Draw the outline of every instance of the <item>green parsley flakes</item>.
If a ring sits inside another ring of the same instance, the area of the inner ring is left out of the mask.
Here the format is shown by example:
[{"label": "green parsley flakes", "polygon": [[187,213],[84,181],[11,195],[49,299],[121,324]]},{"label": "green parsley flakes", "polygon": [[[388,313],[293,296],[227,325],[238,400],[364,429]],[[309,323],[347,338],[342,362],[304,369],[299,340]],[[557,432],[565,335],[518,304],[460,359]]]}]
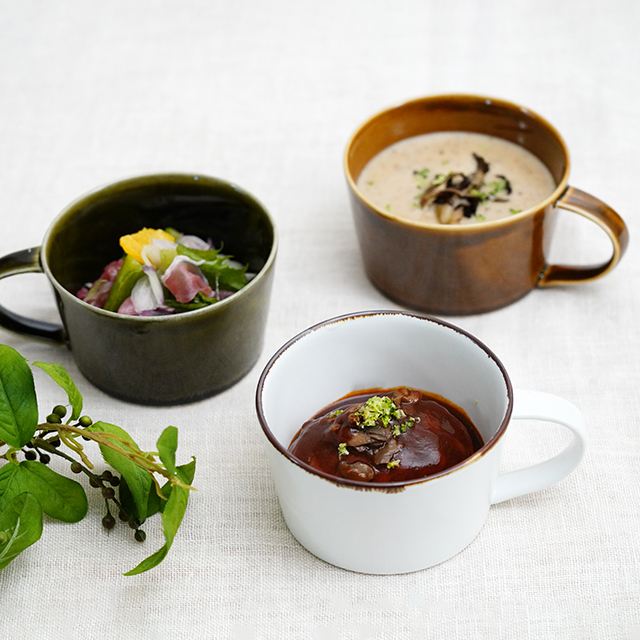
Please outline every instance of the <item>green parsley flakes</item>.
[{"label": "green parsley flakes", "polygon": [[489,182],[485,185],[489,192],[489,196],[494,196],[503,191],[508,191],[508,185],[507,180],[501,177],[497,177],[494,181]]},{"label": "green parsley flakes", "polygon": [[478,197],[479,198],[481,202],[485,202],[489,197],[489,195],[478,190],[479,189],[471,188],[469,191],[469,195],[474,197]]},{"label": "green parsley flakes", "polygon": [[383,427],[387,427],[392,419],[399,419],[404,418],[406,414],[400,409],[395,404],[389,397],[383,396],[372,396],[365,402],[363,406],[356,411],[358,418],[358,423],[361,428],[372,427],[379,422]]},{"label": "green parsley flakes", "polygon": [[441,173],[437,174],[432,182],[432,186],[437,186],[444,183],[450,176],[452,172],[450,172],[446,174]]}]

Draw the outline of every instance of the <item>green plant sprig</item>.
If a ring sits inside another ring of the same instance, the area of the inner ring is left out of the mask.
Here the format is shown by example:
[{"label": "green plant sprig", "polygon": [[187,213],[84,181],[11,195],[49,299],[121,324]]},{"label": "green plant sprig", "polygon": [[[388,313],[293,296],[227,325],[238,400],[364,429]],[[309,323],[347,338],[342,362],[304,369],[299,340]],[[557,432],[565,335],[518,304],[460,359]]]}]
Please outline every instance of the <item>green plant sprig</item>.
[{"label": "green plant sprig", "polygon": [[[135,575],[155,567],[166,557],[185,513],[195,471],[195,458],[185,465],[176,465],[175,457],[178,441],[177,427],[167,427],[157,440],[157,451],[143,452],[126,431],[111,423],[97,422],[82,414],[83,398],[65,368],[58,364],[38,362],[31,363],[46,372],[67,394],[68,406],[56,405],[44,423],[39,422],[33,373],[25,358],[11,347],[0,345],[0,448],[7,447],[0,455],[6,462],[0,468],[0,570],[41,537],[44,513],[55,519],[71,523],[81,521],[88,512],[87,496],[81,484],[55,471],[48,466],[54,455],[68,462],[72,473],[86,475],[91,486],[101,491],[106,510],[102,523],[107,531],[117,524],[110,510],[115,506],[120,519],[135,530],[134,538],[142,543],[147,536],[140,526],[151,516],[161,513],[165,545],[124,575]],[[116,473],[108,469],[98,475],[80,440],[91,441],[98,446],[103,459]]]},{"label": "green plant sprig", "polygon": [[[52,454],[57,455],[71,463],[70,470],[77,474],[82,473],[87,476],[92,487],[102,489],[103,496],[107,513],[102,520],[103,526],[108,530],[112,529],[115,524],[115,518],[112,517],[109,502],[111,501],[118,507],[120,519],[130,524],[138,534],[140,524],[119,500],[112,488],[105,486],[105,481],[115,487],[121,483],[121,478],[107,471],[100,475],[93,473],[93,464],[88,468],[64,452],[59,449],[49,441],[37,437],[32,439],[31,443],[35,448],[44,450]],[[112,492],[107,494],[104,490]]]},{"label": "green plant sprig", "polygon": [[[159,452],[139,452],[134,449],[132,440],[122,438],[112,433],[96,431],[89,431],[85,428],[69,425],[58,425],[52,429],[50,424],[40,424],[37,428],[43,432],[55,432],[62,441],[82,458],[84,463],[89,469],[94,469],[93,465],[84,453],[82,445],[76,441],[77,436],[81,436],[100,445],[108,448],[137,464],[151,474],[159,474],[167,478],[170,483],[183,487],[190,490],[195,490],[191,486],[183,482],[178,476],[171,473],[162,465],[155,461],[155,457],[159,456]],[[165,499],[156,477],[152,475],[152,479],[156,482],[158,496]],[[59,453],[54,448],[51,453]]]}]

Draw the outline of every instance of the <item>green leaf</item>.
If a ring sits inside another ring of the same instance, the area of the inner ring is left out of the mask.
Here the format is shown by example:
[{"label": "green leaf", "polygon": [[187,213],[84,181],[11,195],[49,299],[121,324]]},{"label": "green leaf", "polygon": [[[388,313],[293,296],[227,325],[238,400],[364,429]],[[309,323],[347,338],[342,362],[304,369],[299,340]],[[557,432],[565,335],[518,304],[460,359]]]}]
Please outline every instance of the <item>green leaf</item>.
[{"label": "green leaf", "polygon": [[168,292],[165,298],[165,305],[179,312],[183,312],[195,310],[203,308],[219,302],[219,300],[215,298],[209,298],[203,296],[201,292],[197,293],[192,302],[186,303],[180,303]]},{"label": "green leaf", "polygon": [[142,264],[127,254],[124,258],[123,263],[114,281],[107,300],[104,305],[104,309],[116,312],[124,301],[129,297],[134,286],[144,273]]},{"label": "green leaf", "polygon": [[178,476],[185,484],[192,485],[195,476],[196,464],[196,460],[194,456],[191,461],[188,463],[177,467],[176,472]]},{"label": "green leaf", "polygon": [[120,484],[118,488],[118,498],[123,508],[129,515],[137,518],[141,523],[143,522],[140,518],[131,492],[125,479],[121,478]]},{"label": "green leaf", "polygon": [[200,268],[207,278],[214,291],[217,288],[239,290],[245,286],[248,282],[245,274],[246,270],[246,265],[240,268],[231,266],[226,259],[219,259],[212,263],[208,262],[203,263]]},{"label": "green leaf", "polygon": [[[165,545],[134,568],[123,575],[127,576],[140,574],[157,566],[165,559],[170,549],[187,507],[190,490],[177,485],[172,485],[168,499],[162,512],[163,528],[165,539]],[[195,457],[190,463],[177,467],[176,472],[178,477],[186,484],[191,484],[195,473]]]},{"label": "green leaf", "polygon": [[246,270],[246,266],[238,267],[232,265],[229,261],[230,256],[220,254],[215,250],[199,250],[186,247],[183,245],[178,245],[178,254],[184,255],[198,261],[204,259],[204,263],[200,264],[199,268],[206,277],[211,287],[215,290],[219,288],[230,290],[238,290],[245,286],[248,282],[245,274]]},{"label": "green leaf", "polygon": [[20,448],[30,441],[36,430],[38,422],[38,410],[33,375],[26,360],[14,349],[5,345],[0,345],[0,440],[15,448]]},{"label": "green leaf", "polygon": [[141,517],[130,489],[124,477],[119,486],[119,498],[123,508],[131,516],[137,518],[141,524],[147,519],[160,511],[165,501],[160,499],[154,485],[149,492],[146,510],[146,517]]},{"label": "green leaf", "polygon": [[168,426],[162,433],[157,442],[158,452],[161,460],[167,470],[171,475],[175,475],[176,471],[175,460],[175,455],[178,444],[178,429],[173,426]]},{"label": "green leaf", "polygon": [[192,248],[178,243],[177,250],[178,255],[184,255],[196,261],[205,260],[203,261],[213,262],[218,259],[219,250],[213,249],[209,249],[205,250]]},{"label": "green leaf", "polygon": [[54,363],[46,363],[38,361],[32,364],[38,367],[46,373],[67,393],[68,399],[72,409],[70,420],[76,420],[81,416],[83,405],[83,398],[76,386],[70,375],[62,365]]},{"label": "green leaf", "polygon": [[[124,455],[100,443],[100,450],[105,461],[113,468],[118,471],[126,482],[130,490],[141,522],[146,519],[149,494],[153,481],[149,473],[135,462]],[[88,427],[86,431],[116,436],[118,438],[111,440],[115,446],[129,453],[141,453],[140,449],[128,433],[118,426],[99,421]]]},{"label": "green leaf", "polygon": [[88,507],[86,492],[80,483],[60,474],[41,462],[24,460],[19,466],[20,481],[27,491],[34,495],[39,501],[43,511],[52,518],[68,523],[79,522],[86,516]]},{"label": "green leaf", "polygon": [[40,462],[34,461],[23,461],[17,466],[13,464],[6,465],[0,469],[0,508],[4,507],[17,496],[24,492],[32,494],[39,502],[43,511],[52,518],[65,522],[77,522],[83,519],[87,512],[87,499],[83,487],[77,482],[59,474]]},{"label": "green leaf", "polygon": [[[165,429],[158,440],[157,444],[159,455],[166,469],[174,476],[177,471],[175,464],[175,454],[178,442],[178,428],[171,426]],[[122,479],[119,489],[119,498],[122,505],[126,512],[135,517],[142,523],[145,521],[145,517],[141,517],[130,489],[125,479]],[[146,510],[146,519],[164,509],[166,502],[158,494],[153,486],[149,492]],[[162,488],[163,493],[166,499],[170,492],[171,485],[168,481]]]},{"label": "green leaf", "polygon": [[19,480],[16,479],[20,472],[18,464],[8,463],[0,467],[0,511],[4,509],[12,499],[16,497],[22,491],[18,489],[19,485]]},{"label": "green leaf", "polygon": [[[191,485],[195,474],[195,457],[190,463],[177,467],[177,472],[180,471],[179,477],[187,484]],[[173,486],[168,480],[162,487],[162,492],[165,498],[169,498]],[[160,500],[160,510],[163,510],[168,500]]]},{"label": "green leaf", "polygon": [[156,552],[144,560],[133,569],[123,574],[123,575],[128,576],[137,575],[154,568],[160,564],[166,557],[169,551],[170,547],[166,542],[165,545]]},{"label": "green leaf", "polygon": [[8,538],[0,547],[0,571],[4,568],[24,550],[39,540],[41,536],[43,523],[41,506],[36,498],[27,492],[17,495],[0,514],[0,532],[4,532]]}]

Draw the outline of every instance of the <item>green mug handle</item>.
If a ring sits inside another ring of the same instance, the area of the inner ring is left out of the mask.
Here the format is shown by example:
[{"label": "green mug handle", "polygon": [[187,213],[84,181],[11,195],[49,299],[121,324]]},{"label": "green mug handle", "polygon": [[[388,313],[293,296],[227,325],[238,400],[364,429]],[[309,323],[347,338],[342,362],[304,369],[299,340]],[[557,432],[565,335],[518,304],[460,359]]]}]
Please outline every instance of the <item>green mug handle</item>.
[{"label": "green mug handle", "polygon": [[[54,341],[64,344],[66,335],[62,326],[55,324],[28,318],[12,312],[0,305],[0,326],[8,330],[18,333]],[[43,273],[40,257],[41,247],[30,248],[12,253],[0,258],[0,279],[15,275],[30,273]]]},{"label": "green mug handle", "polygon": [[600,226],[608,234],[613,246],[613,254],[610,260],[605,263],[581,267],[561,265],[546,265],[536,285],[540,287],[574,284],[595,280],[610,272],[618,263],[626,250],[629,240],[629,234],[626,225],[620,216],[604,202],[578,188],[568,187],[556,203],[557,208],[565,209],[581,215]]}]

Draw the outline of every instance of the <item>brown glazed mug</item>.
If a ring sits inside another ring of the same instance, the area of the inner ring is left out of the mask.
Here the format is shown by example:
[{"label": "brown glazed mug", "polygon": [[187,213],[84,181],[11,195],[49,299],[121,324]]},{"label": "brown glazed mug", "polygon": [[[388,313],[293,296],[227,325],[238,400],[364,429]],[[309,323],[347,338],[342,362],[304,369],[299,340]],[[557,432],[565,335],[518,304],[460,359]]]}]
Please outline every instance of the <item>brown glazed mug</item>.
[{"label": "brown glazed mug", "polygon": [[[29,319],[0,306],[0,326],[16,332],[67,344],[81,373],[99,389],[122,400],[148,405],[174,405],[201,400],[229,388],[247,374],[260,355],[268,311],[277,247],[276,229],[269,213],[256,198],[232,183],[199,174],[172,173],[131,178],[96,189],[67,206],[54,221],[46,233],[41,246],[20,251],[0,258],[0,278],[31,272],[44,272],[53,288],[63,326]],[[75,295],[85,282],[97,279],[106,264],[121,257],[119,238],[144,228],[171,228],[212,240],[256,275],[245,287],[226,299],[201,309],[164,316],[128,316],[92,306]]]},{"label": "brown glazed mug", "polygon": [[[361,125],[348,143],[344,161],[356,230],[367,276],[383,294],[403,306],[435,314],[464,315],[492,311],[516,301],[535,288],[582,283],[602,277],[614,268],[625,252],[628,242],[628,230],[619,215],[605,203],[585,192],[568,185],[570,162],[567,146],[553,126],[532,111],[503,100],[471,95],[444,95],[417,99],[378,113]],[[373,204],[358,189],[357,180],[366,164],[380,151],[403,139],[438,131],[466,131],[497,136],[522,146],[541,160],[552,174],[556,187],[552,194],[535,206],[507,218],[470,225],[442,225],[404,220]],[[559,207],[577,213],[598,224],[608,234],[613,246],[613,254],[607,262],[590,266],[549,265],[546,260]]]}]

